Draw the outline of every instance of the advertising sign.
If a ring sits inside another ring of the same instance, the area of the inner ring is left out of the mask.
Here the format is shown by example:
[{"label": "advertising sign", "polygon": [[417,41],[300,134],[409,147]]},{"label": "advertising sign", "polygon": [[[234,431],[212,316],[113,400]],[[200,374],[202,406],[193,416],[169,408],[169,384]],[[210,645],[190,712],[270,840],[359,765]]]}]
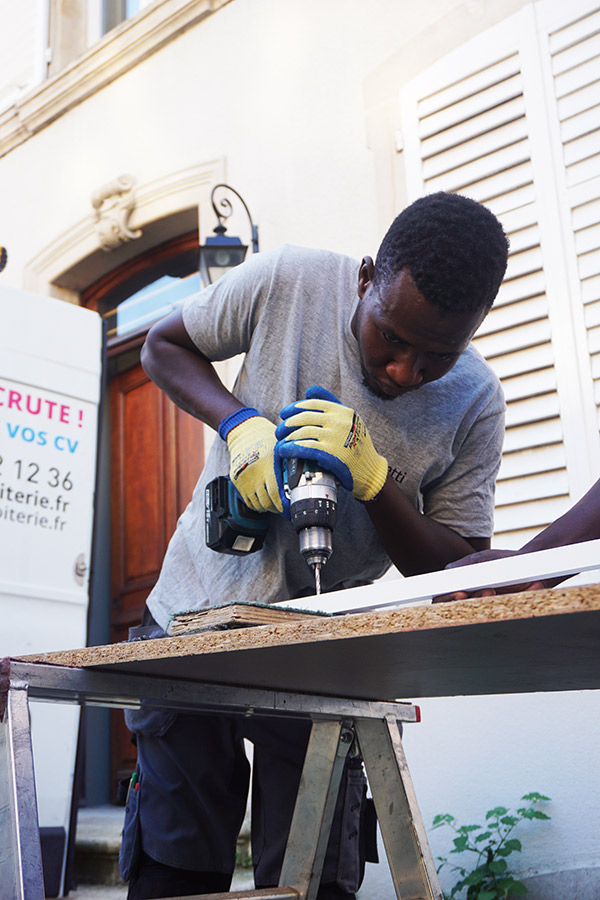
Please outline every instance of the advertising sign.
[{"label": "advertising sign", "polygon": [[[0,286],[0,656],[13,656],[85,646],[96,463],[98,408],[100,397],[102,337],[101,318],[94,312],[60,301]],[[79,716],[78,709],[54,704],[31,703],[33,745],[40,826],[68,828]]]}]

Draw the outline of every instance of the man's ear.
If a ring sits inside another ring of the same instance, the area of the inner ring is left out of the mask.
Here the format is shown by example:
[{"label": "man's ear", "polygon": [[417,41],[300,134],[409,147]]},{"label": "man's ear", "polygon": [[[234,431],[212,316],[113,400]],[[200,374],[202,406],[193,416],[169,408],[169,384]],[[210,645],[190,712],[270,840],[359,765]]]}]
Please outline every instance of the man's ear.
[{"label": "man's ear", "polygon": [[366,291],[373,281],[374,269],[374,263],[372,258],[368,256],[363,258],[359,268],[358,287],[358,296],[362,299]]}]

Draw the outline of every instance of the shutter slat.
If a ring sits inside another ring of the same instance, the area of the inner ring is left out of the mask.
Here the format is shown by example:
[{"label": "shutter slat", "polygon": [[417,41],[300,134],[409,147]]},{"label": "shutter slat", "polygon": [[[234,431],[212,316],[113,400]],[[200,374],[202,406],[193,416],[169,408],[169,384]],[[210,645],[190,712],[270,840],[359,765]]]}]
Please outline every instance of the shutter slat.
[{"label": "shutter slat", "polygon": [[519,96],[486,110],[479,114],[433,134],[422,141],[422,158],[428,158],[437,153],[467,142],[478,136],[492,133],[499,127],[523,118],[525,113],[525,107],[523,97]]},{"label": "shutter slat", "polygon": [[499,482],[513,477],[541,472],[548,472],[566,467],[566,459],[564,447],[560,442],[556,444],[508,453],[504,454],[498,477]]},{"label": "shutter slat", "polygon": [[589,353],[592,354],[600,353],[600,326],[588,329],[588,343]]},{"label": "shutter slat", "polygon": [[557,75],[570,68],[581,59],[589,58],[590,52],[596,56],[599,52],[596,48],[600,26],[600,13],[596,13],[580,20],[560,30],[549,36],[549,45],[553,63],[553,73]]},{"label": "shutter slat", "polygon": [[[600,146],[600,142],[597,130],[596,132],[590,133],[564,144],[564,163],[568,167],[585,160],[598,156]],[[600,116],[600,106],[595,112]],[[596,164],[595,174],[599,171]]]},{"label": "shutter slat", "polygon": [[[507,170],[501,170],[486,177],[484,171],[476,175],[475,171],[470,172],[468,178],[466,172],[455,171],[433,179],[427,182],[427,186],[430,191],[444,190],[459,191],[483,203],[494,198],[502,198],[519,188],[532,185],[533,177],[531,163],[528,159],[526,161]],[[526,202],[530,202],[531,194]]]},{"label": "shutter slat", "polygon": [[584,305],[595,301],[600,298],[600,273],[587,278],[582,283],[582,298]]},{"label": "shutter slat", "polygon": [[541,249],[538,245],[518,253],[511,254],[509,258],[505,277],[510,280],[541,271],[543,263]]},{"label": "shutter slat", "polygon": [[507,163],[512,164],[515,160],[519,161],[524,157],[517,151],[511,152],[513,147],[526,139],[527,135],[525,119],[522,118],[495,130],[493,133],[485,133],[446,150],[441,149],[435,153],[427,153],[427,147],[423,147],[423,171],[426,178],[439,174],[488,157],[490,146],[496,148],[494,152],[501,152]]},{"label": "shutter slat", "polygon": [[[547,303],[544,297],[531,298],[506,306],[494,306],[476,333],[476,338],[501,331],[505,332],[509,329],[519,325],[543,319],[547,316]],[[504,340],[510,340],[510,335],[505,333]]]},{"label": "shutter slat", "polygon": [[419,104],[419,113],[421,117],[419,136],[423,139],[439,133],[461,122],[474,118],[486,110],[521,96],[522,92],[521,76],[519,74],[493,85],[480,93],[475,93],[447,106],[440,106],[429,114],[425,114],[423,104]]},{"label": "shutter slat", "polygon": [[531,502],[512,505],[505,507],[499,505],[496,509],[495,518],[496,530],[499,535],[514,530],[516,524],[523,529],[533,529],[535,534],[563,514],[569,508],[569,497],[567,495],[560,497],[552,497]]},{"label": "shutter slat", "polygon": [[507,427],[517,426],[554,419],[560,415],[560,410],[557,393],[553,393],[537,397],[530,397],[507,404],[506,419]]},{"label": "shutter slat", "polygon": [[581,89],[562,98],[557,101],[559,116],[561,122],[586,110],[590,110],[600,105],[600,83],[596,82]]},{"label": "shutter slat", "polygon": [[572,165],[567,168],[567,185],[570,186],[585,182],[596,174],[600,167],[600,152],[594,156],[579,163]]},{"label": "shutter slat", "polygon": [[530,397],[534,397],[557,391],[557,383],[556,374],[554,368],[547,368],[535,372],[516,376],[503,380],[502,384],[507,404],[512,402]]},{"label": "shutter slat", "polygon": [[550,342],[534,347],[527,347],[526,349],[507,352],[508,341],[504,348],[504,353],[488,360],[496,375],[502,379],[538,370],[554,365],[554,356]]},{"label": "shutter slat", "polygon": [[584,313],[585,319],[586,328],[592,328],[600,326],[600,299],[586,306]]},{"label": "shutter slat", "polygon": [[562,442],[563,434],[560,419],[556,419],[516,426],[508,429],[505,436],[504,452],[508,452],[547,445]]},{"label": "shutter slat", "polygon": [[513,328],[508,336],[505,332],[478,337],[476,341],[477,350],[490,361],[496,356],[505,355],[507,348],[507,338],[509,337],[511,350],[514,351],[532,347],[548,342],[551,336],[550,327],[548,321],[544,320],[524,324]]},{"label": "shutter slat", "polygon": [[545,277],[543,271],[536,271],[512,280],[505,280],[501,286],[495,305],[500,306],[524,298],[538,296],[543,294],[545,290]]},{"label": "shutter slat", "polygon": [[593,84],[597,79],[598,74],[597,65],[597,58],[600,53],[600,34],[587,41],[579,44],[570,50],[561,63],[571,61],[574,65],[565,68],[555,74],[555,89],[557,98],[561,98],[587,85]]},{"label": "shutter slat", "polygon": [[525,475],[498,483],[496,493],[496,503],[500,507],[515,503],[520,503],[568,494],[568,479],[565,471],[558,471],[547,472]]},{"label": "shutter slat", "polygon": [[470,74],[466,77],[458,80],[433,92],[419,100],[419,118],[424,119],[437,111],[456,104],[465,99],[477,94],[481,95],[486,93],[487,89],[514,76],[519,74],[519,64],[517,55],[513,53]]},{"label": "shutter slat", "polygon": [[424,162],[423,169],[425,180],[430,184],[442,184],[437,176],[442,176],[445,182],[449,181],[461,185],[471,184],[499,173],[503,173],[507,170],[512,171],[522,163],[528,163],[530,159],[528,141],[523,140],[511,146],[499,149],[471,161],[455,167],[440,168],[444,163],[444,158],[442,158],[440,165],[436,165],[437,159]]},{"label": "shutter slat", "polygon": [[579,270],[580,278],[583,279],[593,276],[600,272],[600,249],[598,249],[584,254],[579,257]]},{"label": "shutter slat", "polygon": [[598,128],[599,116],[599,111],[597,106],[595,106],[571,117],[560,124],[560,129],[561,139],[564,144],[580,136],[592,132]]},{"label": "shutter slat", "polygon": [[[576,248],[577,254],[583,254],[594,250],[600,248],[600,221],[597,220],[592,226],[580,229],[575,233]],[[597,204],[599,214],[600,212],[600,204]]]}]

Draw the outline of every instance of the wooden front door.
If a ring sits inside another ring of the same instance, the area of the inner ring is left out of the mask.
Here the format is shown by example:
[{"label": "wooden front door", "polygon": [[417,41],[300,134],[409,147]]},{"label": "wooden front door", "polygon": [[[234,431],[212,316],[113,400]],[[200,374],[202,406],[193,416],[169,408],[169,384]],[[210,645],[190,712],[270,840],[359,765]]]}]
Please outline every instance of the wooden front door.
[{"label": "wooden front door", "polygon": [[[175,406],[149,378],[138,363],[113,377],[110,383],[111,459],[111,642],[127,640],[129,627],[139,624],[146,599],[158,577],[165,551],[179,516],[189,501],[203,464],[203,424]],[[131,774],[135,765],[135,751],[121,711],[114,711],[112,718],[112,781],[115,797],[117,783]]]}]

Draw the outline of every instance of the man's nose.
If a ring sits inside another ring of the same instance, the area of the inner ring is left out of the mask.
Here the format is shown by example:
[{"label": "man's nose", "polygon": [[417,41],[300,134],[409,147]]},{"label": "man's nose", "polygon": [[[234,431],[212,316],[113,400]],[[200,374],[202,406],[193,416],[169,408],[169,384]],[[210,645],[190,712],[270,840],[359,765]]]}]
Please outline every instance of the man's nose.
[{"label": "man's nose", "polygon": [[419,385],[424,380],[424,375],[421,357],[418,351],[410,350],[396,355],[386,366],[386,372],[391,379],[399,386],[404,387],[411,387]]}]

